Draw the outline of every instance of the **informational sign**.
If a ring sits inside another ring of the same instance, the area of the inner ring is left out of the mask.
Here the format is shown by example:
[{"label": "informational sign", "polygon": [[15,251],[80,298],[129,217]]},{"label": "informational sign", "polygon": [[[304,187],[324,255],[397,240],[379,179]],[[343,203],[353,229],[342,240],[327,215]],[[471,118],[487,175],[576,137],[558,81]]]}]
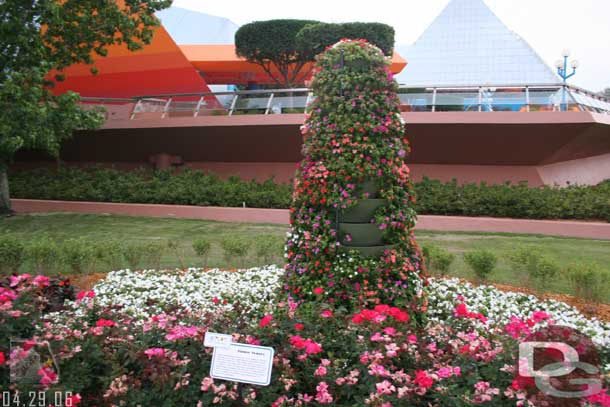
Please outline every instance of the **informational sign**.
[{"label": "informational sign", "polygon": [[274,352],[274,348],[235,343],[232,343],[228,346],[215,347],[214,349],[210,373],[212,378],[244,383],[266,386],[270,384]]},{"label": "informational sign", "polygon": [[204,339],[204,347],[211,347],[216,348],[214,347],[229,346],[232,342],[232,336],[227,334],[223,334],[210,332],[206,332]]}]

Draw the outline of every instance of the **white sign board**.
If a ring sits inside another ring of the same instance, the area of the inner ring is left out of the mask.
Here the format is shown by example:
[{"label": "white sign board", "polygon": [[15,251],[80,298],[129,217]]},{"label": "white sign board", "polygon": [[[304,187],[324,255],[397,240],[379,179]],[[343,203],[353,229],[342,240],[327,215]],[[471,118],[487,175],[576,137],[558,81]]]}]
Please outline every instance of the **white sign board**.
[{"label": "white sign board", "polygon": [[214,347],[229,346],[232,342],[232,336],[230,335],[210,332],[206,332],[204,338],[204,346],[209,347]]},{"label": "white sign board", "polygon": [[274,348],[235,343],[231,343],[230,346],[216,347],[214,349],[210,373],[211,378],[265,386],[270,385],[272,367],[274,352]]}]

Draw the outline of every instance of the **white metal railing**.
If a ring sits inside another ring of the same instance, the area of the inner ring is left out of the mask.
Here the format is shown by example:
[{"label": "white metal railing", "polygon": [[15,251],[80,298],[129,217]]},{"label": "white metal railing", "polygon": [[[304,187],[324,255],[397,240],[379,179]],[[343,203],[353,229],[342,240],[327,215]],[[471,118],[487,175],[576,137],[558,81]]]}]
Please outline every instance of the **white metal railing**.
[{"label": "white metal railing", "polygon": [[[534,111],[590,111],[610,114],[610,99],[571,85],[555,84],[539,84],[541,85],[466,86],[400,87],[398,93],[403,111],[439,112],[444,111],[474,111],[478,112],[509,111],[529,112]],[[309,88],[295,88],[201,93],[171,94],[148,96],[140,96],[130,99],[94,98],[82,98],[83,103],[108,104],[134,104],[130,115],[131,119],[150,114],[163,118],[182,116],[255,114],[275,114],[303,112],[315,98]]]}]

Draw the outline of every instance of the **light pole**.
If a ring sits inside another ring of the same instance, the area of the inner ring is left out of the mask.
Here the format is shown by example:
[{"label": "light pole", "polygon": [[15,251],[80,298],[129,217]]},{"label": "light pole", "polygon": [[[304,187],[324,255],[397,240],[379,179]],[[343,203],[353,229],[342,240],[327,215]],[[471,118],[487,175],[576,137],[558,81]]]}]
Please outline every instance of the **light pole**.
[{"label": "light pole", "polygon": [[557,60],[555,64],[557,71],[558,75],[563,79],[563,84],[562,99],[561,110],[566,112],[566,91],[567,79],[568,79],[575,75],[577,69],[579,65],[577,60],[571,60],[572,73],[568,74],[568,59],[570,55],[570,51],[566,49],[562,53],[563,60]]}]

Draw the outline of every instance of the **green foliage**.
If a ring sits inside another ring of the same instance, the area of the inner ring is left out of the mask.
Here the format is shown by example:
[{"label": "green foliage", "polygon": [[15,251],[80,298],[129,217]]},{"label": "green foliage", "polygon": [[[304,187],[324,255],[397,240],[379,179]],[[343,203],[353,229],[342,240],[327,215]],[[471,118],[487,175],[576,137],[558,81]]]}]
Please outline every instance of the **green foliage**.
[{"label": "green foliage", "polygon": [[243,181],[236,177],[226,180],[199,170],[185,169],[179,172],[163,171],[154,171],[142,169],[130,172],[95,167],[86,169],[63,167],[58,170],[39,169],[11,174],[11,188],[15,197],[22,198],[109,202],[171,204],[205,206],[241,207],[245,201],[247,207],[272,208],[288,208],[291,197],[291,185],[277,184],[271,179],[261,182],[253,181]]},{"label": "green foliage", "polygon": [[277,84],[289,87],[302,82],[309,72],[301,72],[306,63],[313,61],[315,55],[308,48],[299,48],[296,39],[298,33],[306,26],[318,22],[309,20],[280,19],[276,20],[257,21],[241,26],[235,35],[236,54],[262,67],[265,71]]},{"label": "green foliage", "polygon": [[168,245],[164,242],[154,241],[152,242],[147,242],[142,244],[143,261],[146,266],[153,269],[160,270],[161,260],[168,248]]},{"label": "green foliage", "polygon": [[148,252],[147,247],[143,244],[139,242],[136,242],[128,244],[122,244],[122,250],[123,258],[131,270],[136,270],[143,267],[144,259]]},{"label": "green foliage", "polygon": [[[92,64],[94,55],[105,56],[110,45],[125,43],[129,49],[135,50],[150,42],[154,29],[158,24],[154,12],[170,5],[170,0],[126,0],[124,8],[114,1],[102,2],[89,0],[77,1],[64,1],[44,0],[32,2],[17,0],[7,0],[0,3],[0,147],[0,180],[4,174],[15,153],[22,148],[40,149],[57,156],[61,141],[70,137],[74,129],[95,128],[102,123],[103,117],[98,110],[84,111],[78,105],[78,95],[71,92],[57,96],[51,92],[54,82],[63,80],[62,69],[77,63]],[[0,213],[10,210],[7,188],[0,188]],[[58,73],[53,78],[49,78],[49,73],[54,70]]]},{"label": "green foliage", "polygon": [[237,259],[240,266],[245,266],[245,261],[251,247],[251,241],[245,239],[240,237],[226,237],[221,242],[221,247],[222,247],[224,256],[227,262],[233,262],[233,259]]},{"label": "green foliage", "polygon": [[[93,167],[85,169],[63,167],[57,170],[39,169],[11,173],[10,187],[15,198],[105,202],[176,204],[185,205],[240,207],[245,202],[247,207],[270,208],[290,208],[291,186],[287,184],[277,184],[271,179],[261,182],[240,180],[237,176],[224,181],[217,176],[199,170],[185,169],[180,172],[141,170],[127,172],[114,169]],[[535,188],[529,187],[524,183],[517,185],[505,184],[501,185],[473,184],[458,185],[456,181],[445,183],[426,178],[413,184],[418,197],[413,205],[417,213],[437,215],[482,216],[539,219],[593,219],[610,221],[610,180],[594,186],[570,186],[563,188],[548,186]]]},{"label": "green foliage", "polygon": [[415,184],[417,199],[416,206],[418,213],[440,215],[509,217],[514,218],[541,219],[602,219],[610,222],[610,179],[595,186],[583,186],[573,185],[562,188],[554,186],[528,187],[526,183],[493,185],[471,183],[459,185],[456,180],[446,183],[425,178],[420,182]]},{"label": "green foliage", "polygon": [[91,242],[83,238],[72,238],[66,240],[61,243],[61,259],[64,264],[71,269],[72,273],[77,274],[82,274],[90,271],[95,259],[95,252],[94,247]]},{"label": "green foliage", "polygon": [[356,39],[365,39],[370,43],[380,48],[387,57],[393,55],[394,41],[394,30],[391,26],[380,23],[369,23],[354,22],[350,23],[322,23],[307,25],[298,33],[296,38],[299,49],[311,49],[314,55],[321,53],[328,47],[345,38]]},{"label": "green foliage", "polygon": [[561,267],[558,262],[548,255],[544,253],[543,249],[539,247],[529,246],[518,246],[510,253],[508,257],[513,269],[525,273],[528,279],[531,279],[538,288],[545,289],[552,283],[554,278],[558,276],[561,271]]},{"label": "green foliage", "polygon": [[14,236],[5,234],[4,236],[0,236],[0,272],[17,272],[24,260],[25,249],[24,246],[20,240]]},{"label": "green foliage", "polygon": [[471,267],[475,274],[478,279],[482,281],[486,280],[493,271],[496,265],[498,260],[496,256],[493,252],[483,249],[479,249],[465,254],[464,257],[465,262]]},{"label": "green foliage", "polygon": [[120,270],[124,264],[125,260],[123,253],[125,242],[114,239],[106,240],[97,241],[94,247],[95,252],[94,255],[96,261],[100,263],[110,271]]},{"label": "green foliage", "polygon": [[256,256],[262,261],[266,264],[272,263],[275,258],[279,257],[282,253],[284,245],[282,240],[274,236],[266,235],[256,239],[255,247],[256,251]]},{"label": "green foliage", "polygon": [[35,270],[38,274],[49,275],[55,271],[60,262],[60,249],[56,242],[47,235],[41,235],[28,242],[25,248],[25,253],[26,257],[34,266]]},{"label": "green foliage", "polygon": [[187,265],[185,260],[186,254],[184,248],[179,241],[173,240],[167,241],[167,247],[170,252],[177,258],[179,265],[180,269],[186,269]]},{"label": "green foliage", "polygon": [[422,249],[427,268],[431,271],[442,276],[446,276],[449,272],[449,268],[455,259],[455,254],[451,253],[446,249],[433,245],[425,245]]},{"label": "green foliage", "polygon": [[609,288],[610,274],[608,271],[603,269],[596,263],[589,262],[585,263],[571,264],[567,270],[567,274],[574,288],[576,295],[589,301],[597,302],[610,301],[610,286]]},{"label": "green foliage", "polygon": [[211,244],[209,240],[202,238],[197,238],[192,242],[193,249],[197,256],[201,257],[203,261],[203,265],[204,269],[207,266],[209,254],[211,248]]}]

